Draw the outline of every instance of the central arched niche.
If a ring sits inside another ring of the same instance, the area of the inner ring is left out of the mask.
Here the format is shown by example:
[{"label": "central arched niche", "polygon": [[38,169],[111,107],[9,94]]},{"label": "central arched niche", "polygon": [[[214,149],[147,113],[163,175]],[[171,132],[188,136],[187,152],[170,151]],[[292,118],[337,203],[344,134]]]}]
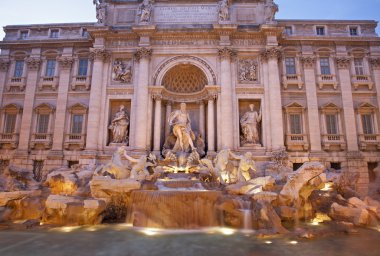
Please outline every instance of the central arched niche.
[{"label": "central arched niche", "polygon": [[189,93],[193,93],[198,92],[203,90],[208,83],[207,77],[202,70],[194,65],[190,64],[178,64],[167,71],[165,75],[162,80],[162,86],[166,88],[169,92],[184,94]]}]

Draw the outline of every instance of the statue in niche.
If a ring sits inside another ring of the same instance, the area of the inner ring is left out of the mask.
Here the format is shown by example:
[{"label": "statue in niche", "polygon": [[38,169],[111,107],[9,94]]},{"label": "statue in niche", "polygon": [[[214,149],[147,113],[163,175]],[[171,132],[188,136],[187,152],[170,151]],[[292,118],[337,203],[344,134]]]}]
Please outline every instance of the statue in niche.
[{"label": "statue in niche", "polygon": [[242,132],[242,143],[243,145],[256,144],[260,144],[259,127],[259,123],[261,122],[262,116],[262,112],[261,107],[259,113],[255,111],[255,107],[254,103],[249,105],[250,110],[244,114],[240,121]]},{"label": "statue in niche", "polygon": [[242,82],[254,82],[258,80],[257,73],[257,63],[253,60],[240,60],[239,63],[239,81]]},{"label": "statue in niche", "polygon": [[109,128],[111,131],[113,136],[112,143],[128,143],[128,136],[129,118],[126,110],[124,105],[121,105],[118,112],[115,115],[113,119]]},{"label": "statue in niche", "polygon": [[279,10],[278,5],[273,2],[275,1],[271,0],[266,0],[265,7],[264,6],[265,10],[264,13],[265,23],[273,23],[275,16],[275,15]]},{"label": "statue in niche", "polygon": [[153,0],[142,0],[144,1],[140,4],[138,12],[138,16],[140,17],[140,22],[145,23],[149,22],[151,18],[151,14],[153,10]]},{"label": "statue in niche", "polygon": [[172,150],[175,152],[188,152],[196,150],[194,146],[195,135],[191,128],[191,121],[188,113],[186,109],[186,104],[181,102],[180,109],[175,111],[170,114],[168,122],[170,127],[172,128],[173,133],[176,138],[176,142]]},{"label": "statue in niche", "polygon": [[98,21],[98,24],[105,24],[107,12],[106,7],[107,7],[105,1],[103,0],[94,0],[93,3],[96,7],[96,17]]},{"label": "statue in niche", "polygon": [[113,65],[113,70],[112,77],[113,81],[118,81],[124,83],[131,83],[132,79],[132,67],[129,61],[128,63],[122,60],[116,60]]},{"label": "statue in niche", "polygon": [[222,21],[229,21],[229,0],[223,0],[219,2],[219,20]]}]

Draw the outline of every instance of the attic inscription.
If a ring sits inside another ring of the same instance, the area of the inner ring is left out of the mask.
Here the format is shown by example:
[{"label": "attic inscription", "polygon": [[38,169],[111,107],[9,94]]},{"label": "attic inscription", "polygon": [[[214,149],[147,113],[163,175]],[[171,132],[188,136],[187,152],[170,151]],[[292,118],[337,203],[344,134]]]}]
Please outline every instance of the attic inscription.
[{"label": "attic inscription", "polygon": [[196,23],[215,22],[217,21],[218,7],[209,5],[198,5],[196,6],[173,6],[167,7],[159,6],[155,7],[154,18],[155,22],[164,23],[182,22],[185,23]]}]

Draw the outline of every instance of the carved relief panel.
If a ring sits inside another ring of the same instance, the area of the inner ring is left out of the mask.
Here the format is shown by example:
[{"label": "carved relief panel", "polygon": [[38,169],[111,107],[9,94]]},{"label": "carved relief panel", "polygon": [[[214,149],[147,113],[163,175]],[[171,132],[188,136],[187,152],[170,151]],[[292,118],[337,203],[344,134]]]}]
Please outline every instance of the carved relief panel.
[{"label": "carved relief panel", "polygon": [[258,63],[256,59],[240,59],[238,62],[238,82],[241,83],[247,84],[252,83],[257,83],[259,80],[259,76]]},{"label": "carved relief panel", "polygon": [[132,83],[132,79],[133,75],[132,66],[133,64],[131,59],[117,59],[113,62],[112,71],[112,81],[128,84]]}]

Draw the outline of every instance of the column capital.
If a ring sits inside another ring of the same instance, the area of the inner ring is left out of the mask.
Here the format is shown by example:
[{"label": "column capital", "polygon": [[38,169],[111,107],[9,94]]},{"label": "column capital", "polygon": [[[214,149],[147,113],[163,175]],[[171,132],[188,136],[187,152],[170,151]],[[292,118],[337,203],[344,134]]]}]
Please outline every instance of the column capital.
[{"label": "column capital", "polygon": [[303,64],[305,68],[313,68],[316,62],[316,56],[312,55],[310,56],[301,56],[300,59]]},{"label": "column capital", "polygon": [[380,57],[375,58],[373,57],[368,59],[370,60],[369,61],[371,65],[374,70],[380,70]]},{"label": "column capital", "polygon": [[0,71],[7,71],[9,67],[10,63],[10,61],[8,60],[4,60],[0,59]]},{"label": "column capital", "polygon": [[279,47],[272,47],[265,50],[261,53],[261,56],[265,59],[270,59],[274,58],[275,59],[279,59],[282,55],[282,49]]},{"label": "column capital", "polygon": [[349,57],[336,57],[336,60],[335,58],[337,65],[338,69],[345,69],[349,68],[350,62],[351,62],[351,58]]},{"label": "column capital", "polygon": [[111,55],[109,51],[108,51],[103,48],[91,48],[90,51],[90,57],[94,60],[98,60],[105,61],[109,59]]},{"label": "column capital", "polygon": [[221,58],[222,59],[231,59],[235,57],[237,56],[235,55],[237,55],[235,51],[230,48],[224,47],[226,48],[222,48],[218,50],[218,54]]},{"label": "column capital", "polygon": [[34,57],[30,57],[25,60],[25,61],[29,70],[33,70],[35,71],[39,69],[41,63],[41,59],[39,58]]},{"label": "column capital", "polygon": [[73,57],[63,56],[59,56],[61,57],[57,57],[57,60],[59,64],[62,69],[69,69],[71,68],[73,63],[74,63],[74,61]]},{"label": "column capital", "polygon": [[139,49],[138,49],[135,54],[135,57],[137,61],[141,61],[140,60],[145,58],[147,59],[151,59],[150,58],[152,54],[152,49],[147,48],[143,47]]},{"label": "column capital", "polygon": [[152,99],[156,101],[161,101],[163,98],[161,94],[155,93],[156,94],[152,94]]},{"label": "column capital", "polygon": [[217,99],[218,97],[218,96],[217,92],[209,92],[207,96],[208,101],[213,101]]}]

